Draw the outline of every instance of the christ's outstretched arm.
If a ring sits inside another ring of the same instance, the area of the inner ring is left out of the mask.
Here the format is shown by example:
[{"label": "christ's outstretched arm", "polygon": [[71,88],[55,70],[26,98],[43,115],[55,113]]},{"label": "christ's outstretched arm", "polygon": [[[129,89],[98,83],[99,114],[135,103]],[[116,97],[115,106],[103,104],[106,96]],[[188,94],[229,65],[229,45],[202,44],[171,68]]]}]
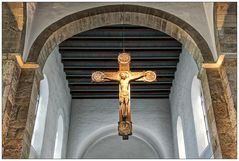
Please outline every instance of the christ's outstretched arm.
[{"label": "christ's outstretched arm", "polygon": [[104,76],[103,77],[105,81],[119,81],[118,74],[118,72],[104,72]]},{"label": "christ's outstretched arm", "polygon": [[131,72],[130,81],[133,81],[144,77],[145,76],[145,72]]},{"label": "christ's outstretched arm", "polygon": [[118,76],[118,72],[103,72],[97,71],[93,73],[92,75],[92,79],[94,82],[98,82],[113,81],[119,81]]},{"label": "christ's outstretched arm", "polygon": [[157,77],[155,72],[151,71],[145,71],[143,72],[131,72],[132,77],[131,80],[140,81],[148,82],[152,82],[156,80]]}]

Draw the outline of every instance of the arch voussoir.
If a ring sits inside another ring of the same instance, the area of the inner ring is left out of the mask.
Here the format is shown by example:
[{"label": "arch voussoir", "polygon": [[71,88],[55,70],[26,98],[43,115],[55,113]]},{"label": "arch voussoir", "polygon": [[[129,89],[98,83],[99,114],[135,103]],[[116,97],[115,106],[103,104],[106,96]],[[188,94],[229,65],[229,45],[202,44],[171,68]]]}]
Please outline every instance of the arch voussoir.
[{"label": "arch voussoir", "polygon": [[[54,23],[50,26],[45,29],[38,37],[33,44],[30,50],[29,56],[27,60],[29,62],[35,62],[39,61],[38,56],[45,53],[40,52],[45,49],[45,45],[49,44],[44,42],[57,41],[51,45],[51,50],[48,51],[48,55],[52,49],[54,50],[55,44],[59,44],[66,39],[78,33],[102,26],[125,23],[126,24],[138,25],[147,27],[162,31],[173,37],[183,44],[184,46],[199,49],[204,60],[204,62],[214,62],[213,57],[209,48],[206,42],[203,38],[195,29],[185,22],[177,17],[163,11],[146,7],[139,6],[133,5],[114,5],[110,6],[99,7],[78,12],[68,16]],[[189,42],[193,42],[197,46],[187,46]]]},{"label": "arch voussoir", "polygon": [[[178,26],[170,22],[152,15],[147,15],[143,13],[134,13],[128,12],[124,13],[125,17],[124,19],[120,18],[122,17],[122,13],[113,12],[115,13],[113,13],[103,14],[99,15],[95,15],[89,18],[89,22],[88,20],[84,18],[80,20],[75,21],[70,24],[66,25],[70,27],[64,27],[60,29],[59,28],[59,33],[69,33],[68,34],[67,38],[65,35],[60,34],[62,39],[61,41],[62,41],[78,33],[88,30],[107,25],[120,24],[124,23],[126,24],[130,24],[149,27],[158,30],[162,31],[173,37],[183,44],[188,51],[193,54],[195,50],[196,51],[200,51],[197,46],[193,39],[184,31]],[[95,23],[99,19],[103,20],[104,23]],[[78,28],[74,26],[80,26],[77,31],[74,29]],[[200,59],[200,63],[202,63],[202,59]],[[146,18],[149,21],[145,21]],[[197,66],[201,68],[201,65]],[[107,17],[112,17],[108,19],[107,18]],[[198,63],[199,61],[194,60]],[[151,23],[153,22],[158,22],[156,23]],[[58,32],[57,35],[59,35]],[[67,32],[66,31],[67,28]]]}]

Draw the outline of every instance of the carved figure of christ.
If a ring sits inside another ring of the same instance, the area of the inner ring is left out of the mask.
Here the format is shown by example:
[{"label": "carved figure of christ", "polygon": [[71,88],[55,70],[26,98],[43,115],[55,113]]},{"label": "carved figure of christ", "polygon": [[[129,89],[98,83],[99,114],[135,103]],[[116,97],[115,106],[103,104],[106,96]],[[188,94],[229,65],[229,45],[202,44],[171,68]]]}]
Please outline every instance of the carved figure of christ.
[{"label": "carved figure of christ", "polygon": [[132,124],[131,120],[130,99],[130,82],[133,81],[140,81],[151,82],[156,80],[156,75],[154,71],[132,72],[130,70],[130,61],[131,59],[129,54],[127,53],[122,53],[118,56],[119,70],[120,71],[114,72],[105,72],[97,71],[92,74],[92,80],[96,82],[114,81],[118,81],[119,83],[119,105],[120,103],[119,116],[118,129],[120,137],[121,136],[123,136],[123,139],[128,139],[128,135],[132,135]]}]

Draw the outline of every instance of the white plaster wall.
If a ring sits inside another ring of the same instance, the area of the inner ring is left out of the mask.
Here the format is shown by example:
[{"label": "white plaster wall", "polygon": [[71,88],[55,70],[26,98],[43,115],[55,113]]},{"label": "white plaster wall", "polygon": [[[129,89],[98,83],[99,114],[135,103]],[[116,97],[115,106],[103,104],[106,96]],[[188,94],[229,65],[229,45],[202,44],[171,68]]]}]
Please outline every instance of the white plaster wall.
[{"label": "white plaster wall", "polygon": [[198,73],[198,69],[196,64],[191,55],[183,48],[181,53],[180,56],[179,62],[177,65],[177,70],[175,74],[175,78],[173,82],[173,84],[171,88],[170,99],[171,115],[172,121],[173,137],[174,143],[175,157],[178,158],[178,150],[177,129],[177,121],[179,116],[180,118],[181,116],[183,129],[185,146],[186,158],[198,158],[198,153],[196,137],[193,114],[192,107],[191,95],[191,91],[192,81],[194,77]]},{"label": "white plaster wall", "polygon": [[24,45],[23,54],[23,58],[25,61],[28,51],[29,53],[29,44],[33,43],[32,42],[31,40],[32,26],[34,25],[33,22],[34,20],[37,7],[37,2],[28,2],[26,3],[27,11],[26,26],[25,42]]},{"label": "white plaster wall", "polygon": [[[139,128],[143,130],[140,131],[145,135],[149,135],[149,139],[155,137],[157,141],[153,141],[156,145],[158,141],[158,146],[162,148],[161,157],[168,158],[173,158],[173,148],[171,124],[169,101],[168,99],[134,99],[131,101],[133,128],[133,136],[129,137],[129,142],[121,140],[121,137],[116,135],[112,136],[114,139],[110,137],[105,142],[101,140],[102,141],[91,143],[99,145],[91,147],[87,154],[84,156],[87,158],[93,158],[97,157],[102,158],[118,158],[120,154],[124,156],[124,151],[134,145],[136,145],[131,149],[131,153],[125,153],[125,156],[119,158],[134,158],[143,157],[142,155],[149,158],[154,158],[155,156],[153,151],[151,151],[147,144],[142,144],[142,140],[137,140],[137,136],[135,136]],[[118,99],[72,99],[72,105],[71,120],[69,133],[68,144],[67,158],[79,158],[79,154],[84,150],[84,142],[87,140],[93,140],[89,137],[95,133],[95,132],[118,123]],[[111,149],[118,150],[118,153],[113,153]],[[117,134],[117,125],[113,130]],[[94,138],[101,138],[98,135]],[[109,135],[106,131],[106,133],[102,135]],[[100,148],[102,150],[97,152]],[[124,150],[120,149],[124,147]],[[103,157],[102,154],[106,154]],[[139,147],[137,146],[142,145]]]},{"label": "white plaster wall", "polygon": [[116,2],[112,3],[100,2],[95,3],[83,2],[70,2],[72,3],[66,2],[54,2],[48,3],[40,2],[37,6],[37,10],[35,14],[34,22],[33,23],[32,30],[26,32],[30,32],[28,40],[28,44],[25,46],[26,48],[24,55],[24,60],[26,60],[29,51],[31,46],[39,34],[48,26],[60,19],[68,15],[84,10],[96,7],[115,4],[132,4],[149,7],[162,10],[172,14],[182,19],[188,23],[193,27],[204,37],[208,44],[214,56],[214,59],[217,59],[217,56],[215,46],[215,41],[211,31],[212,25],[212,19],[207,16],[206,14],[212,14],[212,12],[205,12],[205,3],[201,2],[160,2],[152,2],[148,3],[144,2],[139,3],[133,2],[125,3],[127,2]]},{"label": "white plaster wall", "polygon": [[211,157],[213,153],[211,148],[210,139],[209,140],[210,137],[208,129],[207,121],[204,117],[208,118],[207,117],[205,103],[205,99],[204,99],[202,87],[201,82],[201,80],[197,78],[197,75],[195,75],[192,82],[191,93],[191,101],[193,102],[192,106],[193,110],[193,114],[194,118],[195,128],[197,140],[198,153],[200,158],[211,158]]},{"label": "white plaster wall", "polygon": [[98,141],[90,146],[89,147],[86,151],[83,156],[84,160],[85,158],[92,159],[104,159],[110,157],[110,159],[140,159],[144,158],[151,159],[155,159],[159,158],[159,157],[153,148],[143,140],[139,138],[133,136],[128,140],[122,140],[122,138],[117,135],[111,135],[113,136],[108,136]]},{"label": "white plaster wall", "polygon": [[68,83],[66,80],[65,74],[63,70],[63,65],[61,62],[61,57],[58,51],[57,47],[51,54],[48,58],[46,62],[44,67],[43,72],[46,76],[48,80],[49,90],[49,98],[47,116],[46,120],[45,131],[42,150],[41,154],[41,158],[53,158],[54,149],[55,145],[55,140],[56,136],[58,116],[62,115],[64,124],[63,146],[62,153],[62,157],[64,158],[66,154],[66,146],[68,138],[68,133],[70,113],[71,103],[71,98],[70,91],[68,87]]},{"label": "white plaster wall", "polygon": [[204,8],[208,23],[208,25],[211,37],[212,45],[211,50],[214,52],[212,53],[216,53],[214,57],[215,58],[217,58],[216,44],[215,40],[214,25],[214,2],[203,2]]},{"label": "white plaster wall", "polygon": [[40,158],[44,136],[46,119],[48,102],[49,95],[49,91],[48,82],[46,75],[44,75],[44,79],[40,81],[40,89],[38,97],[38,103],[36,104],[36,108],[37,108],[35,112],[37,112],[36,114],[36,118],[34,128],[31,142],[31,146],[30,151],[29,158]]}]

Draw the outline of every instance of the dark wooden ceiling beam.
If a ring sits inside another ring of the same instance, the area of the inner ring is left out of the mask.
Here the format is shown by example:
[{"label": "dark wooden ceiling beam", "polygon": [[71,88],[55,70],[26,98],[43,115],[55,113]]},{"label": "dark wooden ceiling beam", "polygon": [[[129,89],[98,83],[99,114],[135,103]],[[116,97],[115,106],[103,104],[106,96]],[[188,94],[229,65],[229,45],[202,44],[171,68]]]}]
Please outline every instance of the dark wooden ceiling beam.
[{"label": "dark wooden ceiling beam", "polygon": [[[61,48],[59,48],[60,52],[63,58],[64,57],[75,57],[73,56],[82,57],[113,57],[117,59],[119,52],[122,52],[122,49],[116,50],[100,50],[96,52],[97,51],[85,50],[79,51],[75,50],[71,51],[67,51],[61,52]],[[127,50],[127,52],[129,52],[132,58],[149,57],[160,57],[175,56],[179,56],[180,52],[181,54],[181,49],[177,49],[179,50],[151,50],[145,51],[139,50],[133,51],[135,50]]]},{"label": "dark wooden ceiling beam", "polygon": [[[68,39],[72,41],[87,40],[96,40],[100,39],[100,40],[105,41],[114,40],[112,41],[118,40],[116,41],[121,40],[122,42],[122,37],[113,36],[109,37],[103,36],[94,36],[96,37],[90,36],[75,36]],[[174,41],[176,40],[169,36],[149,36],[145,37],[141,36],[136,37],[130,36],[125,36],[124,39],[127,40],[137,40],[135,39],[140,40],[170,40]]]},{"label": "dark wooden ceiling beam", "polygon": [[[101,65],[97,66],[83,66],[75,65],[77,66],[69,65],[68,66],[64,66],[64,69],[81,69],[90,70],[94,70],[98,71],[99,70],[103,70],[107,69],[113,71],[118,70],[118,68],[116,65],[115,67],[109,66],[105,66]],[[145,70],[154,70],[169,69],[176,69],[176,65],[170,65],[172,66],[166,65],[162,66],[164,65],[158,66],[160,65],[156,65],[152,66],[134,66],[132,70],[130,71]]]},{"label": "dark wooden ceiling beam", "polygon": [[[95,46],[85,47],[87,46],[80,47],[76,47],[64,46],[64,47],[62,46],[60,50],[60,52],[68,50],[70,51],[73,50],[81,51],[79,50],[92,50],[96,51],[101,50],[121,50],[123,49],[122,46],[118,46],[114,47],[105,46],[99,47],[100,46]],[[141,47],[134,46],[130,47],[124,47],[125,50],[135,50],[133,51],[142,50],[180,50],[181,48],[181,46],[173,46],[169,47],[167,46],[163,46],[151,47],[153,46]]]},{"label": "dark wooden ceiling beam", "polygon": [[[97,93],[102,92],[106,93],[109,92],[107,93],[113,92],[111,93],[115,92],[117,92],[120,90],[117,88],[106,89],[90,88],[86,89],[88,90],[84,89],[75,89],[75,88],[71,90],[71,93]],[[158,92],[163,93],[161,92],[169,93],[170,91],[170,89],[155,89],[139,88],[135,88],[133,89],[132,87],[131,91],[132,93],[134,92],[141,93],[148,92],[146,93]]]},{"label": "dark wooden ceiling beam", "polygon": [[129,39],[124,40],[116,39],[112,40],[100,39],[87,39],[85,40],[79,40],[81,41],[73,40],[75,41],[70,40],[62,44],[61,47],[63,49],[68,49],[69,47],[79,49],[88,47],[92,47],[96,48],[96,47],[100,48],[102,47],[106,47],[105,44],[107,44],[107,48],[112,48],[110,47],[118,48],[122,48],[123,42],[125,48],[131,48],[135,47],[140,48],[144,48],[148,47],[161,49],[160,48],[161,46],[163,50],[164,48],[162,47],[168,47],[174,49],[177,47],[181,47],[181,44],[177,42],[176,42],[172,39],[168,40],[156,39],[141,39],[127,40]]},{"label": "dark wooden ceiling beam", "polygon": [[91,81],[91,74],[95,71],[118,71],[118,67],[117,58],[119,53],[122,52],[123,40],[124,39],[124,49],[131,54],[132,61],[131,66],[131,71],[141,71],[152,70],[157,73],[157,81],[149,83],[143,82],[131,82],[131,98],[168,98],[174,77],[174,75],[182,48],[180,43],[166,34],[152,29],[138,26],[133,26],[129,25],[125,26],[119,25],[115,26],[108,26],[95,29],[82,33],[76,35],[70,38],[59,45],[59,51],[62,56],[62,61],[71,92],[72,98],[75,99],[91,98],[89,99],[100,98],[118,98],[119,91],[118,82],[110,82],[96,83]]},{"label": "dark wooden ceiling beam", "polygon": [[[77,90],[81,90],[96,89],[100,90],[103,89],[101,90],[108,89],[106,90],[111,89],[116,89],[118,90],[119,88],[117,84],[107,84],[103,86],[101,85],[95,84],[91,84],[91,86],[87,86],[84,84],[79,84],[75,85],[70,85],[71,88],[72,86],[72,91]],[[166,85],[164,84],[155,84],[153,85],[148,83],[146,87],[145,84],[131,84],[131,87],[137,89],[169,89],[171,88],[171,84]]]},{"label": "dark wooden ceiling beam", "polygon": [[[84,85],[88,88],[89,86],[98,85],[103,87],[108,86],[106,85],[113,86],[118,85],[118,82],[110,82],[104,83],[106,82],[96,83],[98,84],[91,82],[93,81],[76,81],[68,80],[68,83],[70,87],[75,88],[77,86]],[[164,80],[161,80],[157,82],[153,82],[145,84],[145,82],[131,82],[131,85],[141,85],[143,86],[148,85],[146,86],[151,85],[170,85],[171,87],[172,83],[172,80],[164,81],[166,80],[162,81]]]},{"label": "dark wooden ceiling beam", "polygon": [[[75,75],[73,74],[80,75],[90,75],[94,72],[96,71],[94,70],[73,70],[75,69],[69,70],[65,69],[65,73],[68,75]],[[159,70],[155,71],[157,75],[166,74],[173,74],[174,76],[175,70],[173,69],[161,69],[163,70]],[[136,70],[130,70],[134,72]],[[111,70],[106,70],[109,71]]]},{"label": "dark wooden ceiling beam", "polygon": [[[81,61],[96,61],[98,60],[103,61],[101,60],[108,61],[112,61],[117,62],[117,58],[113,57],[80,57],[76,56],[74,57],[62,57],[62,62],[67,62],[78,61],[76,62]],[[140,61],[144,60],[145,62],[145,60],[150,61],[163,61],[161,60],[170,61],[178,61],[179,57],[178,56],[174,56],[173,58],[173,56],[169,57],[170,56],[166,57],[166,56],[164,57],[141,57],[135,58],[134,56],[133,60],[136,61]]]},{"label": "dark wooden ceiling beam", "polygon": [[[118,95],[110,94],[102,94],[98,95],[100,94],[95,95],[91,94],[93,95],[87,95],[81,94],[83,95],[72,96],[72,99],[117,99],[118,97]],[[148,99],[146,98],[153,99],[153,98],[160,99],[168,99],[169,97],[169,95],[150,95],[144,94],[146,95],[133,95],[132,94],[131,99]]]},{"label": "dark wooden ceiling beam", "polygon": [[[91,78],[79,78],[77,79],[70,79],[68,80],[69,84],[76,83],[76,84],[79,83],[79,84],[83,83],[88,82],[92,84],[94,84],[94,82],[92,82]],[[157,82],[169,82],[173,81],[174,78],[172,77],[166,77],[158,78],[157,76]],[[112,82],[103,82],[102,85],[106,84],[110,84]],[[144,82],[142,82],[146,85],[150,83]],[[150,84],[154,83],[156,82],[152,82]],[[135,83],[137,82],[133,82],[131,83]],[[100,84],[99,82],[98,84]]]}]

